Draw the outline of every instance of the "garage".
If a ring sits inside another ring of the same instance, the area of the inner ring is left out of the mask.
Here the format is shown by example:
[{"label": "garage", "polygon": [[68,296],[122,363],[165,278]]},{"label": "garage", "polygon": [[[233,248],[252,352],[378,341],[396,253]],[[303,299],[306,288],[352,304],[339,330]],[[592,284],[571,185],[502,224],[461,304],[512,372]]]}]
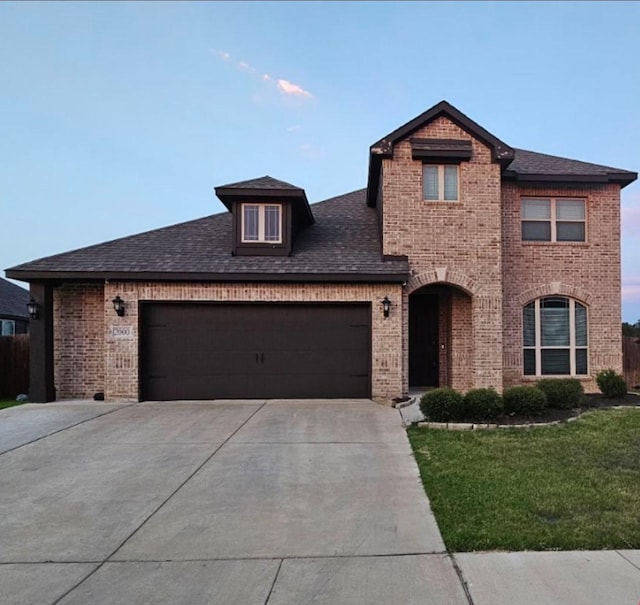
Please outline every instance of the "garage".
[{"label": "garage", "polygon": [[280,398],[314,398],[369,397],[371,390],[371,309],[369,304],[323,304],[177,303],[140,303],[140,380],[142,400]]}]

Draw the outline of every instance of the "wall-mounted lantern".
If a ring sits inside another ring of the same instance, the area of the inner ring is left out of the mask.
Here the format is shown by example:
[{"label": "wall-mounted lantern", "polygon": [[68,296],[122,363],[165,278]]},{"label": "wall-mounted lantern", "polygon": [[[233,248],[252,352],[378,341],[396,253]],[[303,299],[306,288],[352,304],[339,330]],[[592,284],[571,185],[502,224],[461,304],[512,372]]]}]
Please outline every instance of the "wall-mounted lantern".
[{"label": "wall-mounted lantern", "polygon": [[384,318],[390,317],[389,316],[390,309],[391,305],[391,302],[386,295],[385,298],[381,301],[383,309],[383,314]]},{"label": "wall-mounted lantern", "polygon": [[38,302],[32,297],[28,303],[26,304],[30,318],[34,320],[38,318],[39,314],[40,306]]},{"label": "wall-mounted lantern", "polygon": [[119,317],[123,317],[125,314],[125,302],[121,299],[119,295],[117,295],[112,301],[114,309],[116,313]]}]

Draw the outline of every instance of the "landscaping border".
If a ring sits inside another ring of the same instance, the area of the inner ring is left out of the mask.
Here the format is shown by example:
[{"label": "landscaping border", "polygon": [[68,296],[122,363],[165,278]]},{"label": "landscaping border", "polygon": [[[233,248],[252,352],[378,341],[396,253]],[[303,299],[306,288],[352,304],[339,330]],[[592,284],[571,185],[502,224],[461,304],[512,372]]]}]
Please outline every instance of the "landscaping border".
[{"label": "landscaping border", "polygon": [[527,429],[552,426],[564,424],[576,421],[584,415],[595,411],[613,409],[640,409],[640,406],[626,405],[587,409],[575,416],[560,420],[556,420],[548,422],[535,422],[516,424],[488,423],[452,423],[423,421],[408,423],[403,423],[405,428],[414,427],[458,431],[482,430],[495,429]]}]

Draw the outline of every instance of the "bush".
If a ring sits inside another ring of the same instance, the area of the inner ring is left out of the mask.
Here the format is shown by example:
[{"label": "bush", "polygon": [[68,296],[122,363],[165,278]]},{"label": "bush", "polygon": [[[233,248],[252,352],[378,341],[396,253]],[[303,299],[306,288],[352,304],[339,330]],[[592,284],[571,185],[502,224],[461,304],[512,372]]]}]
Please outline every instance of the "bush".
[{"label": "bush", "polygon": [[532,416],[541,415],[546,407],[546,396],[544,392],[535,386],[515,386],[505,390],[503,394],[504,411],[509,414]]},{"label": "bush", "polygon": [[465,418],[471,420],[476,421],[489,420],[497,418],[503,410],[503,404],[501,396],[492,388],[479,388],[468,391],[464,398],[464,405],[465,409],[464,414]]},{"label": "bush", "polygon": [[420,409],[427,420],[437,422],[446,422],[463,420],[464,414],[464,400],[462,395],[451,388],[447,387],[443,387],[426,392],[421,398],[420,403]]},{"label": "bush", "polygon": [[627,393],[627,385],[622,375],[617,374],[613,369],[607,369],[598,373],[596,377],[596,381],[599,388],[605,397],[612,399],[623,399]]},{"label": "bush", "polygon": [[545,393],[548,407],[569,409],[578,407],[582,404],[584,397],[584,388],[578,379],[570,378],[550,378],[540,380],[537,384],[538,388]]}]

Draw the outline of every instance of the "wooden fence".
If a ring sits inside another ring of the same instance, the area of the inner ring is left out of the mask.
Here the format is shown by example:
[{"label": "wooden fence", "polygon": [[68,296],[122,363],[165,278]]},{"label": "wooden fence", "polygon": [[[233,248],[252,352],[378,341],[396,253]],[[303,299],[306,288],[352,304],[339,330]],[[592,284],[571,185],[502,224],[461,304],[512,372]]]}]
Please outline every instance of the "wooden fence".
[{"label": "wooden fence", "polygon": [[12,336],[0,336],[0,398],[13,398],[22,393],[27,394],[29,385],[29,334],[20,334]]},{"label": "wooden fence", "polygon": [[631,388],[640,386],[640,338],[637,337],[623,336],[623,364],[625,380],[627,381],[627,385]]}]

